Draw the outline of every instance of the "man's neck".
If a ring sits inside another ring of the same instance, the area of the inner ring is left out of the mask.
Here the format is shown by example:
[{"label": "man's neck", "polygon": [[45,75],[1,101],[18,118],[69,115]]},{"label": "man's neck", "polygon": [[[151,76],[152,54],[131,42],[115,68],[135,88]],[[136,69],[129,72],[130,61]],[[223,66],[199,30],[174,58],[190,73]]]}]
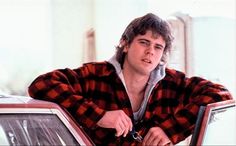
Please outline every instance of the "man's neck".
[{"label": "man's neck", "polygon": [[125,82],[128,92],[137,94],[143,92],[144,92],[145,88],[149,78],[149,76],[137,74],[138,73],[129,72],[129,71],[124,69],[122,72],[123,72],[123,74]]},{"label": "man's neck", "polygon": [[144,94],[149,77],[144,75],[142,75],[135,73],[129,71],[124,69],[122,72],[124,77],[124,80],[126,85],[127,93],[129,97],[132,108],[133,111],[136,112],[139,110],[144,98]]}]

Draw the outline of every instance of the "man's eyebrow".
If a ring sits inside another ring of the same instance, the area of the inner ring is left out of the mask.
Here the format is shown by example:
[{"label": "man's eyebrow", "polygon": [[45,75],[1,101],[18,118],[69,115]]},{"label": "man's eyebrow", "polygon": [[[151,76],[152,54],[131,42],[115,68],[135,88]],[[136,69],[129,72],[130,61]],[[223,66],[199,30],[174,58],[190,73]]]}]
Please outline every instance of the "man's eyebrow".
[{"label": "man's eyebrow", "polygon": [[138,39],[140,41],[144,41],[151,42],[149,40],[142,38]]},{"label": "man's eyebrow", "polygon": [[[144,38],[140,38],[140,39],[137,40],[139,41],[143,41],[150,42],[150,40]],[[160,47],[163,48],[165,47],[161,44],[157,44],[159,43],[155,44],[156,47]]]}]

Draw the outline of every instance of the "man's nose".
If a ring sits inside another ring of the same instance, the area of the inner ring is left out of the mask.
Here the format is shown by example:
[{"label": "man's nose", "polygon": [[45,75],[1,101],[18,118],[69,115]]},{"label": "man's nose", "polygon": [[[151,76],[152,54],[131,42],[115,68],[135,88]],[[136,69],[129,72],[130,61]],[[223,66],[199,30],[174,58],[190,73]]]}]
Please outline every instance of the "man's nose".
[{"label": "man's nose", "polygon": [[146,50],[146,54],[153,55],[154,53],[154,46],[150,46],[152,45],[148,46]]}]

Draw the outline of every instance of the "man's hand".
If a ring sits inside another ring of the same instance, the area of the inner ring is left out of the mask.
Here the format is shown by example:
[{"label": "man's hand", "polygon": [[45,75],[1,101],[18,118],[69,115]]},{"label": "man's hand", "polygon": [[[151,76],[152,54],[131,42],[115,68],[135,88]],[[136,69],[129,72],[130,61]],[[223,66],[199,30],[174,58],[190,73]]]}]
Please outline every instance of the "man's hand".
[{"label": "man's hand", "polygon": [[112,128],[116,129],[116,136],[118,137],[122,135],[125,137],[132,129],[133,125],[131,119],[126,115],[124,111],[120,110],[117,110],[113,111],[107,111],[104,115],[97,123],[98,126],[105,128]]},{"label": "man's hand", "polygon": [[148,132],[146,136],[144,138],[142,145],[144,146],[148,145],[163,146],[171,146],[172,144],[168,137],[160,127],[152,127]]}]

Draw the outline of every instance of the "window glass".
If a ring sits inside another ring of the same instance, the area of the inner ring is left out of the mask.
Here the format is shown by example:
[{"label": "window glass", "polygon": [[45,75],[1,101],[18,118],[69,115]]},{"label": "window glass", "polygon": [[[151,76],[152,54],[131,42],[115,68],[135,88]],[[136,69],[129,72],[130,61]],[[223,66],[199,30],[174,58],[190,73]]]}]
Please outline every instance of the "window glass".
[{"label": "window glass", "polygon": [[236,109],[235,105],[230,107],[220,109],[212,110],[210,113],[210,115],[208,123],[204,137],[202,145],[236,145],[236,138],[235,140],[236,132]]},{"label": "window glass", "polygon": [[48,114],[3,114],[1,115],[0,116],[0,143],[4,143],[10,145],[36,145],[34,146],[41,145],[79,145],[75,138],[73,136],[70,132],[62,122],[56,115]]}]

